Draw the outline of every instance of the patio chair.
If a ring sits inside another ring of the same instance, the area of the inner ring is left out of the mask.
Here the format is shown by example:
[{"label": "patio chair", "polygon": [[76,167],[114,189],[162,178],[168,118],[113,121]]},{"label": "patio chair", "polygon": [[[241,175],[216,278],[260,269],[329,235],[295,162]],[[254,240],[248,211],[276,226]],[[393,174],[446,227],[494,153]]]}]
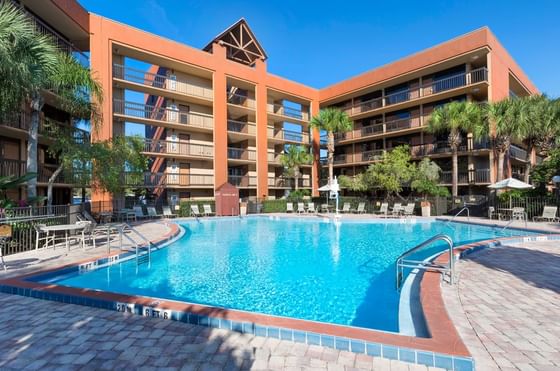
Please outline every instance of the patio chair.
[{"label": "patio chair", "polygon": [[168,206],[163,206],[163,216],[166,218],[173,218],[177,217],[177,214],[172,213],[171,208]]},{"label": "patio chair", "polygon": [[144,214],[143,209],[141,206],[134,206],[133,209],[135,216],[137,220],[142,219],[149,218],[150,216]]},{"label": "patio chair", "polygon": [[203,215],[200,212],[199,208],[197,204],[191,204],[190,206],[191,212],[191,216],[200,217]]},{"label": "patio chair", "polygon": [[216,213],[214,213],[211,208],[211,205],[207,204],[204,204],[203,207],[204,215],[207,216],[212,216]]},{"label": "patio chair", "polygon": [[351,207],[350,203],[344,203],[343,207],[341,211],[341,213],[350,213],[351,209]]},{"label": "patio chair", "polygon": [[526,221],[527,220],[527,216],[525,212],[524,208],[520,207],[514,207],[512,210],[512,220]]},{"label": "patio chair", "polygon": [[388,203],[382,203],[380,209],[374,213],[377,215],[382,215],[386,217],[387,217],[388,211]]},{"label": "patio chair", "polygon": [[365,206],[365,202],[360,202],[358,205],[357,209],[354,212],[358,214],[364,214],[366,213]]},{"label": "patio chair", "polygon": [[491,219],[495,219],[502,220],[503,216],[504,215],[496,211],[495,207],[491,206],[489,207],[488,208],[488,218]]},{"label": "patio chair", "polygon": [[392,212],[392,216],[394,217],[399,217],[402,211],[402,204],[400,203],[396,203],[393,205]]},{"label": "patio chair", "polygon": [[402,209],[404,216],[408,217],[409,216],[414,216],[414,212],[415,204],[413,203],[409,203]]},{"label": "patio chair", "polygon": [[327,204],[321,204],[321,212],[323,213],[327,213],[328,215],[329,211],[329,205]]},{"label": "patio chair", "polygon": [[286,205],[286,212],[288,213],[292,213],[294,212],[293,203],[291,202],[287,202]]},{"label": "patio chair", "polygon": [[306,211],[304,205],[304,203],[302,202],[298,202],[297,214],[298,213],[305,213]]},{"label": "patio chair", "polygon": [[149,217],[154,218],[158,218],[162,217],[162,215],[157,213],[155,207],[147,207],[148,215]]},{"label": "patio chair", "polygon": [[557,215],[557,207],[553,206],[544,206],[544,208],[541,216],[534,216],[533,219],[534,222],[540,221],[555,222],[559,222],[559,218],[555,215]]},{"label": "patio chair", "polygon": [[4,248],[7,244],[8,240],[12,238],[12,226],[8,224],[4,224],[6,225],[0,225],[0,263],[1,263],[4,270],[4,271],[8,270],[3,257],[3,252]]},{"label": "patio chair", "polygon": [[316,213],[319,211],[315,209],[315,207],[314,202],[308,202],[307,207],[307,212],[310,213]]}]

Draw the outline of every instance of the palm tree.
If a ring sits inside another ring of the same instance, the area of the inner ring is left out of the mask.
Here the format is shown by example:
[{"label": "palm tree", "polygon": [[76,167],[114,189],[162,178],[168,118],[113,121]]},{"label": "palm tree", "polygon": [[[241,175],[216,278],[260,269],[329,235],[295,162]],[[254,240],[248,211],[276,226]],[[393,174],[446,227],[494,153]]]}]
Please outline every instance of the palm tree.
[{"label": "palm tree", "polygon": [[492,102],[485,106],[485,113],[486,117],[485,124],[480,127],[479,135],[489,138],[494,151],[497,155],[497,166],[498,172],[497,177],[497,181],[504,180],[504,165],[506,154],[509,152],[512,141],[516,140],[521,141],[523,138],[520,122],[522,117],[521,110],[522,104],[520,99],[514,98],[507,98],[500,101]]},{"label": "palm tree", "polygon": [[331,184],[333,179],[334,149],[335,151],[334,134],[337,133],[342,133],[350,131],[353,127],[353,124],[346,113],[336,108],[330,107],[323,109],[315,116],[311,119],[310,126],[314,128],[327,131],[328,138],[327,143],[328,164],[329,178],[329,184]]},{"label": "palm tree", "polygon": [[294,179],[295,187],[296,192],[299,187],[298,181],[301,176],[301,172],[300,169],[302,165],[306,165],[311,163],[313,159],[312,155],[303,147],[294,145],[289,145],[285,151],[280,157],[280,162],[284,167],[288,176],[292,177]]},{"label": "palm tree", "polygon": [[[56,92],[60,106],[73,116],[84,118],[95,112],[96,105],[89,100],[90,93],[95,99],[100,101],[102,96],[101,86],[93,79],[89,70],[78,63],[71,57],[59,51],[50,37],[42,35],[36,31],[35,27],[21,9],[6,1],[0,1],[0,79],[2,83],[0,89],[0,116],[5,116],[15,111],[19,112],[24,102],[29,105],[31,117],[28,135],[27,158],[27,173],[37,173],[37,149],[40,114],[44,104],[42,90],[51,90]],[[27,199],[35,199],[37,195],[37,182],[35,177],[27,182]],[[95,114],[93,122],[100,116]]]},{"label": "palm tree", "polygon": [[436,108],[432,113],[427,123],[427,131],[434,134],[441,133],[448,133],[447,140],[452,152],[452,195],[457,197],[458,191],[458,148],[462,141],[462,137],[461,132],[479,132],[474,129],[482,124],[482,113],[480,107],[475,103],[464,101],[454,101],[443,106]]},{"label": "palm tree", "polygon": [[519,99],[519,134],[526,146],[527,153],[526,157],[525,182],[529,183],[529,177],[532,170],[532,164],[531,160],[533,151],[538,150],[546,153],[560,133],[560,106],[557,102],[549,100],[544,94],[525,97]]}]

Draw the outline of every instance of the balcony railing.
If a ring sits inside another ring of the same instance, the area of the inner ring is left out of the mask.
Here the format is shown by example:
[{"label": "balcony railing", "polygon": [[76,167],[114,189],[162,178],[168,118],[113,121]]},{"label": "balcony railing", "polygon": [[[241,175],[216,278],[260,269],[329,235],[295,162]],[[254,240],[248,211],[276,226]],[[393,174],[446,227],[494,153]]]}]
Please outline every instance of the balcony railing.
[{"label": "balcony railing", "polygon": [[228,159],[237,160],[252,161],[256,161],[256,151],[254,150],[240,148],[228,147]]},{"label": "balcony railing", "polygon": [[24,11],[28,17],[35,25],[37,31],[41,34],[47,36],[51,38],[58,49],[68,54],[73,56],[77,61],[85,67],[89,67],[89,57],[70,42],[63,36],[30,12]]},{"label": "balcony railing", "polygon": [[227,130],[231,132],[239,133],[241,134],[256,135],[256,127],[255,123],[239,121],[230,119],[228,119],[227,124]]},{"label": "balcony railing", "polygon": [[281,104],[267,104],[267,111],[273,114],[283,116],[289,118],[293,118],[298,120],[309,121],[309,113],[295,108],[285,106]]},{"label": "balcony railing", "polygon": [[115,63],[113,66],[113,77],[139,84],[140,84],[192,96],[209,99],[213,99],[213,92],[212,88],[193,83],[185,79],[177,78],[171,78],[170,76],[157,74],[129,67]]},{"label": "balcony railing", "polygon": [[[451,154],[452,150],[447,141],[440,141],[440,142],[417,145],[410,146],[411,156],[416,157],[432,155],[437,154]],[[459,153],[463,152],[476,151],[490,148],[490,145],[488,141],[473,141],[466,144],[464,140],[463,143],[457,147]]]},{"label": "balcony railing", "polygon": [[[475,169],[477,170],[461,171],[458,172],[458,184],[485,184],[490,182],[490,169]],[[440,184],[452,184],[452,171],[442,171],[440,175]]]},{"label": "balcony railing", "polygon": [[387,121],[383,123],[379,123],[344,133],[339,133],[335,134],[335,142],[346,140],[378,135],[380,134],[421,127],[421,123],[420,116],[413,116],[406,118],[398,119]]},{"label": "balcony railing", "polygon": [[510,157],[521,161],[526,161],[527,157],[527,152],[526,150],[521,148],[514,145],[510,145],[509,153]]},{"label": "balcony railing", "polygon": [[350,115],[354,115],[375,110],[387,106],[408,101],[422,97],[429,96],[450,90],[471,85],[482,82],[488,81],[488,71],[486,67],[482,67],[465,73],[461,73],[441,79],[436,80],[423,84],[419,87],[397,92],[381,97],[357,103],[347,111]]},{"label": "balcony railing", "polygon": [[[26,165],[26,161],[22,160],[0,159],[0,176],[14,176],[19,177],[25,175],[27,172]],[[44,164],[38,164],[37,173],[37,182],[43,183],[47,183],[54,172],[58,167],[58,165]],[[55,184],[75,184],[77,182],[73,175],[63,172],[56,177]]]},{"label": "balcony railing", "polygon": [[212,130],[213,128],[213,117],[210,115],[181,111],[177,109],[168,108],[115,99],[113,103],[113,113],[136,118],[146,119],[170,123],[185,125],[185,127],[191,127],[202,128]]},{"label": "balcony railing", "polygon": [[195,144],[177,141],[155,140],[146,138],[144,142],[144,152],[152,153],[176,155],[195,156],[210,158],[212,158],[214,153],[214,147],[210,145]]},{"label": "balcony railing", "polygon": [[213,175],[203,174],[183,174],[167,173],[163,172],[159,173],[155,173],[147,172],[142,174],[126,172],[122,176],[122,182],[123,186],[147,187],[150,188],[166,186],[171,187],[185,187],[190,186],[194,187],[199,186],[214,186],[214,179]]},{"label": "balcony railing", "polygon": [[240,188],[256,188],[257,186],[257,177],[255,176],[241,175],[229,175],[228,178],[228,182],[231,184]]},{"label": "balcony railing", "polygon": [[273,128],[269,127],[268,130],[268,137],[272,139],[281,140],[291,142],[295,142],[305,144],[309,144],[310,138],[308,133],[301,131],[294,131],[290,130]]},{"label": "balcony railing", "polygon": [[[279,177],[268,177],[268,187],[273,188],[285,188],[290,189],[295,187],[295,183],[293,178]],[[298,187],[305,188],[311,188],[311,180],[308,178],[298,178]]]},{"label": "balcony railing", "polygon": [[255,99],[251,98],[246,95],[245,95],[238,93],[227,93],[227,103],[252,109],[255,109],[256,105]]},{"label": "balcony railing", "polygon": [[267,157],[268,163],[271,163],[280,164],[281,153],[269,153],[271,152],[267,153]]},{"label": "balcony railing", "polygon": [[[67,123],[60,122],[50,118],[46,118],[42,115],[40,115],[39,122],[39,134],[49,137],[59,135],[61,130],[71,130],[76,140],[82,142],[89,142],[90,138],[90,132],[71,126]],[[23,111],[0,121],[0,126],[5,126],[26,131],[29,131],[31,122],[31,115],[29,112]]]}]

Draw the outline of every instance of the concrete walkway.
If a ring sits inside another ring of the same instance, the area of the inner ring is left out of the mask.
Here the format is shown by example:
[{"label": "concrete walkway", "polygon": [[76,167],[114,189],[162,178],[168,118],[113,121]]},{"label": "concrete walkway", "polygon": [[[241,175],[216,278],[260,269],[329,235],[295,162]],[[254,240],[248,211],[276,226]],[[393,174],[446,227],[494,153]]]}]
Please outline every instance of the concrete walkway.
[{"label": "concrete walkway", "polygon": [[472,254],[458,264],[459,282],[453,288],[445,284],[443,294],[447,309],[463,340],[474,357],[477,370],[560,370],[560,241],[524,243],[484,250]]}]

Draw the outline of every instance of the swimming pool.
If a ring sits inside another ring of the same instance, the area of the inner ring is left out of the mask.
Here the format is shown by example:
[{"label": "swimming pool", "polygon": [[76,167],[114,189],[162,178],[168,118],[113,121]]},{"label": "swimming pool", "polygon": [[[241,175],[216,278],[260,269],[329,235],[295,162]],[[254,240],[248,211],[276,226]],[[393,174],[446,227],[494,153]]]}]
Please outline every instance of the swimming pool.
[{"label": "swimming pool", "polygon": [[[258,216],[243,218],[220,218],[180,223],[187,230],[182,238],[165,248],[152,253],[151,264],[137,265],[134,259],[115,264],[84,273],[74,273],[49,279],[48,282],[71,287],[96,289],[110,292],[174,300],[272,315],[395,332],[399,331],[398,320],[399,292],[395,290],[394,261],[404,251],[438,233],[447,233],[457,245],[498,237],[531,234],[527,231],[509,230],[503,232],[499,229],[478,225],[427,220],[379,220],[367,221],[347,220],[337,223],[317,218],[276,218]],[[441,244],[424,250],[417,258],[425,258],[444,248]]]}]

